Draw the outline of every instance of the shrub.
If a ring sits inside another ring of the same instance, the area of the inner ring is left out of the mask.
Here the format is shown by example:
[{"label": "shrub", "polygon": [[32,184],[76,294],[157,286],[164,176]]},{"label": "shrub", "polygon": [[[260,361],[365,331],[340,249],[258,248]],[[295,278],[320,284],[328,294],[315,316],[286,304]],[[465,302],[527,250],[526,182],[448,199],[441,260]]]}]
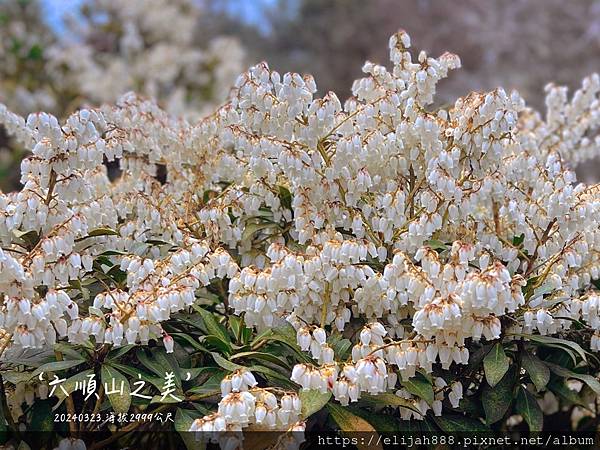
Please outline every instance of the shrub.
[{"label": "shrub", "polygon": [[[238,78],[229,102],[196,124],[171,117],[150,101],[128,93],[113,106],[78,111],[61,124],[43,112],[24,119],[2,109],[2,121],[33,153],[22,162],[22,191],[0,196],[0,290],[3,296],[1,315],[9,426],[35,427],[33,417],[49,409],[47,386],[52,374],[62,374],[68,395],[56,390],[62,412],[95,414],[111,406],[117,412],[173,413],[178,431],[232,431],[210,437],[234,447],[242,429],[302,430],[319,428],[343,430],[539,431],[557,417],[579,431],[595,426],[600,319],[597,286],[600,247],[598,187],[577,184],[569,166],[594,155],[599,141],[593,135],[600,122],[600,78],[594,74],[569,101],[565,88],[548,87],[546,118],[527,108],[517,92],[471,93],[448,108],[434,106],[435,85],[461,64],[455,54],[411,59],[409,35],[401,31],[389,40],[392,69],[366,62],[364,78],[353,83],[353,96],[343,106],[334,93],[313,99],[316,87],[311,76],[279,75],[262,62]],[[133,429],[154,430],[161,424],[138,421],[129,427],[111,425],[94,449],[123,438]],[[96,400],[85,401],[75,384],[96,375],[103,384]],[[109,181],[104,161],[118,160],[122,176]],[[300,444],[299,432],[278,435],[278,444]],[[70,423],[72,435],[96,428],[97,423]],[[112,379],[125,382],[125,394],[107,393]],[[139,381],[145,381],[146,400],[132,394]],[[169,376],[174,389],[163,396]]]}]

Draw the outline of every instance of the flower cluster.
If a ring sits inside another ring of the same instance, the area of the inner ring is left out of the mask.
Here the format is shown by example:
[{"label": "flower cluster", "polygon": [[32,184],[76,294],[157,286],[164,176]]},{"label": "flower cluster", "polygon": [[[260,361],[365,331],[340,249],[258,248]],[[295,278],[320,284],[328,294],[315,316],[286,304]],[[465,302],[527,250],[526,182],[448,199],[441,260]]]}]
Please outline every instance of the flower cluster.
[{"label": "flower cluster", "polygon": [[[295,328],[298,346],[313,360],[294,366],[290,378],[302,388],[330,392],[344,405],[362,396],[391,392],[415,404],[401,416],[422,418],[430,407],[438,415],[444,399],[456,406],[464,393],[460,382],[435,378],[435,399],[431,405],[413,397],[401,384],[415,376],[430,377],[436,367],[446,371],[468,363],[472,343],[528,334],[553,335],[568,331],[576,320],[587,328],[592,350],[600,347],[599,299],[595,285],[600,270],[599,189],[576,183],[570,165],[597,154],[593,136],[600,124],[600,77],[591,75],[569,101],[563,88],[549,87],[547,118],[527,108],[517,92],[471,93],[446,109],[433,107],[436,84],[461,62],[453,55],[411,57],[409,36],[402,31],[390,39],[391,70],[368,62],[363,68],[366,76],[353,84],[353,96],[342,105],[334,93],[315,99],[316,85],[310,76],[276,73],[263,62],[239,77],[228,103],[196,123],[174,118],[149,101],[128,93],[113,106],[81,110],[61,124],[47,113],[32,114],[25,120],[1,108],[0,119],[33,153],[22,163],[22,191],[0,195],[0,325],[15,347],[40,347],[66,336],[71,342],[120,345],[162,339],[169,352],[174,343],[161,324],[180,311],[191,311],[212,284],[221,288],[221,309],[243,317],[246,325],[260,332],[287,323]],[[299,429],[299,402],[292,393],[277,399],[271,391],[255,387],[254,377],[247,372],[225,378],[218,412],[194,422],[193,431],[240,430],[248,425]],[[118,160],[121,174],[115,181],[109,178],[103,160]],[[350,357],[343,357],[335,341],[350,339]],[[136,46],[135,30],[129,31],[130,46]]]},{"label": "flower cluster", "polygon": [[296,448],[303,440],[301,436],[305,428],[305,423],[300,420],[301,408],[301,401],[296,393],[285,393],[279,398],[270,390],[255,387],[257,383],[253,374],[245,369],[241,369],[224,378],[221,384],[222,398],[219,403],[217,412],[195,420],[188,431],[195,432],[197,440],[212,440],[220,443],[222,448],[234,448],[233,443],[239,444],[243,438],[241,434],[236,433],[249,426],[256,430],[275,430],[290,431],[289,436],[285,436],[285,442],[281,448]]}]

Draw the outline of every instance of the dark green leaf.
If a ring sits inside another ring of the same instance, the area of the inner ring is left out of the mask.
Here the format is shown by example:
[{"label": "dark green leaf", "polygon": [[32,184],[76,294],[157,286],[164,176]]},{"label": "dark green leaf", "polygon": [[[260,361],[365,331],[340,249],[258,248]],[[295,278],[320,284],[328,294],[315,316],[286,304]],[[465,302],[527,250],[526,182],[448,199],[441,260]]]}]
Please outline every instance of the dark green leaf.
[{"label": "dark green leaf", "polygon": [[196,441],[194,433],[188,432],[195,419],[201,417],[201,414],[179,408],[176,411],[174,425],[175,430],[180,434],[185,445],[188,450],[201,450],[206,448],[206,442],[202,441]]},{"label": "dark green leaf", "polygon": [[564,378],[573,378],[582,381],[590,387],[596,394],[600,396],[600,382],[596,378],[591,375],[587,374],[581,374],[577,373],[565,368],[548,362],[548,366],[551,371],[557,375]]},{"label": "dark green leaf", "polygon": [[175,340],[180,341],[184,341],[191,345],[194,349],[194,350],[198,350],[204,352],[208,352],[209,350],[205,347],[201,345],[198,341],[188,334],[184,333],[172,333],[170,334]]},{"label": "dark green leaf", "polygon": [[396,433],[401,431],[400,424],[401,419],[391,415],[374,413],[369,410],[358,408],[352,408],[351,412],[367,421],[370,424],[380,433]]},{"label": "dark green leaf", "polygon": [[514,236],[513,239],[513,245],[518,247],[519,246],[524,242],[525,236],[523,232],[520,236]]},{"label": "dark green leaf", "polygon": [[484,357],[483,363],[486,379],[489,385],[493,387],[501,380],[508,370],[510,360],[505,353],[503,347],[500,343],[496,343],[490,352]]},{"label": "dark green leaf", "polygon": [[67,396],[72,394],[76,389],[76,387],[81,386],[81,382],[91,379],[87,376],[93,374],[93,371],[90,369],[79,373],[69,378],[61,384],[62,388],[57,386],[57,387],[53,395],[58,398],[57,403],[53,406],[53,410],[56,410],[60,406]]},{"label": "dark green leaf", "polygon": [[114,349],[110,351],[107,357],[107,359],[112,360],[117,360],[123,356],[131,350],[137,346],[133,344],[127,344],[127,345]]},{"label": "dark green leaf", "polygon": [[328,340],[329,345],[331,346],[334,352],[338,359],[343,360],[347,359],[349,355],[350,349],[352,346],[350,339],[342,338],[341,334],[333,334]]},{"label": "dark green leaf", "polygon": [[584,350],[577,343],[563,339],[547,336],[516,333],[512,335],[523,337],[532,342],[538,343],[544,346],[549,347],[558,348],[568,353],[576,365],[577,363],[576,355],[580,356],[585,361],[587,361],[586,354]]},{"label": "dark green leaf", "polygon": [[444,414],[438,417],[433,417],[434,422],[445,432],[450,433],[481,433],[490,432],[489,428],[479,420],[466,416],[454,414]]},{"label": "dark green leaf", "polygon": [[[109,364],[113,367],[126,374],[130,376],[135,389],[139,389],[139,385],[138,381],[141,380],[154,386],[159,392],[162,388],[164,383],[164,378],[154,377],[148,373],[141,369],[116,363],[111,361]],[[144,391],[147,385],[147,384],[141,389]]]},{"label": "dark green leaf", "polygon": [[282,367],[286,368],[290,368],[289,364],[285,360],[274,355],[269,353],[253,351],[247,352],[242,352],[234,354],[230,357],[230,361],[241,359],[260,360],[270,362]]},{"label": "dark green leaf", "polygon": [[43,50],[41,46],[37,44],[34,44],[30,49],[27,56],[27,59],[34,60],[38,60],[42,59],[43,55]]},{"label": "dark green leaf", "polygon": [[140,348],[136,351],[136,356],[142,365],[154,373],[157,377],[162,378],[166,375],[164,374],[169,371],[169,367],[163,365],[155,359],[147,355],[144,349]]},{"label": "dark green leaf", "polygon": [[530,431],[541,431],[543,427],[543,414],[534,396],[521,386],[518,392],[516,402],[516,411],[521,415],[528,425]]},{"label": "dark green leaf", "polygon": [[478,417],[483,414],[483,410],[480,402],[480,398],[477,396],[465,396],[460,400],[458,409],[466,414],[466,415],[471,416]]},{"label": "dark green leaf", "polygon": [[182,386],[180,376],[179,378],[180,367],[178,362],[173,353],[169,354],[161,347],[156,347],[152,349],[152,356],[161,366],[166,368],[165,373],[163,373],[163,378],[167,375],[165,374],[172,372],[174,376],[173,380],[180,391]]},{"label": "dark green leaf", "polygon": [[492,424],[502,419],[504,415],[510,406],[513,396],[513,391],[516,380],[516,371],[514,368],[510,368],[499,383],[494,387],[489,386],[486,382],[482,392],[482,402],[486,417],[486,421],[488,425]]},{"label": "dark green leaf", "polygon": [[484,358],[492,348],[492,344],[485,344],[478,348],[474,351],[470,353],[469,360],[466,370],[468,372],[477,371],[480,367]]},{"label": "dark green leaf", "polygon": [[588,407],[582,400],[577,392],[569,388],[564,380],[555,378],[549,382],[548,387],[552,392],[559,396],[562,400],[567,402],[569,404],[573,404],[585,407]]},{"label": "dark green leaf", "polygon": [[131,392],[129,382],[124,375],[114,368],[108,365],[103,365],[101,369],[101,379],[105,394],[106,394],[112,406],[113,410],[117,413],[124,413],[128,412],[131,402]]},{"label": "dark green leaf", "polygon": [[547,365],[536,356],[527,350],[522,353],[522,365],[529,375],[529,376],[539,392],[546,387],[550,379],[550,370]]},{"label": "dark green leaf", "polygon": [[224,369],[233,372],[239,369],[243,368],[243,366],[234,363],[224,358],[220,355],[218,353],[212,352],[211,352],[211,354],[216,364],[217,364]]},{"label": "dark green leaf", "polygon": [[230,346],[231,343],[230,338],[225,328],[216,320],[214,315],[208,311],[196,305],[193,305],[193,309],[199,314],[205,326],[207,334],[217,336],[221,340],[226,343]]},{"label": "dark green leaf", "polygon": [[53,430],[54,426],[51,403],[50,399],[46,400],[36,399],[36,400],[32,407],[31,416],[31,427],[27,431],[45,432],[49,432]]},{"label": "dark green leaf", "polygon": [[401,382],[402,386],[409,392],[414,395],[426,401],[430,406],[434,400],[434,393],[432,384],[425,376],[418,372],[417,372],[415,376],[406,381]]},{"label": "dark green leaf", "polygon": [[295,384],[289,380],[288,371],[286,374],[282,374],[268,367],[263,366],[259,365],[254,365],[247,368],[254,373],[260,373],[269,383],[282,388],[291,389],[295,388]]},{"label": "dark green leaf", "polygon": [[208,335],[199,337],[199,343],[204,344],[211,349],[215,349],[222,353],[227,354],[231,353],[232,349],[231,345],[220,337],[215,335]]},{"label": "dark green leaf", "polygon": [[40,238],[38,232],[34,230],[24,232],[16,229],[12,231],[13,235],[18,238],[22,240],[25,244],[27,249],[33,249],[38,242]]}]

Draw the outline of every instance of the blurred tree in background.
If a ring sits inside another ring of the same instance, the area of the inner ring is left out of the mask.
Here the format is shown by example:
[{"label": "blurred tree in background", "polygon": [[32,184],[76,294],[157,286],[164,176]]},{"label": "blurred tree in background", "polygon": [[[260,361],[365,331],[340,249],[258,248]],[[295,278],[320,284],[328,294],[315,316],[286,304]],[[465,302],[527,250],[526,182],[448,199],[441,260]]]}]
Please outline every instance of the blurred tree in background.
[{"label": "blurred tree in background", "polygon": [[314,74],[321,92],[332,90],[349,96],[351,82],[361,75],[360,68],[366,59],[379,63],[387,61],[386,47],[388,36],[399,28],[406,29],[417,46],[434,55],[449,51],[460,55],[463,65],[461,79],[449,80],[442,88],[442,96],[447,99],[474,90],[489,90],[501,85],[508,89],[517,88],[535,108],[542,108],[544,93],[540,87],[551,81],[574,88],[585,75],[600,70],[600,2],[595,0],[461,0],[457,1],[433,0],[281,0],[272,3],[256,1],[263,20],[257,25],[249,27],[244,18],[231,13],[239,8],[240,0],[203,0],[209,13],[203,17],[205,21],[211,21],[211,33],[237,34],[242,37],[251,62],[266,60],[279,71],[302,71]]}]

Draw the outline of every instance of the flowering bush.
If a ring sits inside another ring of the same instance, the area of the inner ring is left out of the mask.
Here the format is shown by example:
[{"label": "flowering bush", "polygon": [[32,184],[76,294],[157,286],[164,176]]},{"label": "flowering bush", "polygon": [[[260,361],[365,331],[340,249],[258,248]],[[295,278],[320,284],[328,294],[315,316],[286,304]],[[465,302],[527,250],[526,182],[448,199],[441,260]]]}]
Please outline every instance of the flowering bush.
[{"label": "flowering bush", "polygon": [[[577,184],[568,166],[594,156],[600,143],[593,135],[600,123],[600,78],[595,74],[569,99],[565,88],[549,86],[546,118],[527,108],[518,93],[471,93],[448,108],[433,107],[436,84],[461,63],[456,55],[411,58],[409,36],[402,31],[389,39],[392,69],[366,62],[365,77],[353,83],[353,96],[343,106],[334,93],[315,99],[316,84],[310,76],[280,75],[261,63],[239,77],[229,102],[196,124],[170,116],[150,101],[128,93],[113,106],[78,111],[61,124],[53,116],[41,112],[24,119],[2,108],[0,120],[33,153],[22,162],[21,192],[0,195],[0,290],[5,412],[9,426],[15,430],[36,427],[35,417],[53,407],[71,414],[97,414],[111,407],[118,412],[174,413],[175,427],[191,447],[195,445],[187,430],[232,449],[239,444],[241,430],[279,430],[273,445],[300,445],[304,429],[461,431],[540,430],[556,417],[580,431],[597,425],[599,325],[599,187]],[[100,428],[104,434],[92,448],[103,448],[135,429],[154,430],[160,425],[139,420],[126,426],[68,422],[72,437]],[[85,398],[80,382],[100,376],[101,386],[96,399]],[[118,160],[122,176],[111,182],[103,162]],[[64,379],[64,390],[56,389],[48,401],[48,380]],[[126,387],[116,394],[109,387],[115,379]]]}]

